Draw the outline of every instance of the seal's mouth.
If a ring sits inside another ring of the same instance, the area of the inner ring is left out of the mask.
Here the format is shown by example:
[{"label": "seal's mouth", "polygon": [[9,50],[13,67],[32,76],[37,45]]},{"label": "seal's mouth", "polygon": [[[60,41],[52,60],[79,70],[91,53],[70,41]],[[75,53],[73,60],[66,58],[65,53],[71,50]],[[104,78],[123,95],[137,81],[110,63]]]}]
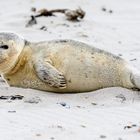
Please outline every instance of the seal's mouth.
[{"label": "seal's mouth", "polygon": [[1,58],[0,61],[0,73],[3,74],[9,72],[17,62],[16,60],[18,59],[19,55],[13,52],[8,55],[9,54],[1,54],[0,57]]},{"label": "seal's mouth", "polygon": [[11,59],[11,61],[7,61],[7,59],[6,59],[1,63],[0,64],[0,74],[2,74],[7,73],[11,68],[13,64],[14,66],[14,61],[13,63]]},{"label": "seal's mouth", "polygon": [[8,60],[6,59],[8,58],[5,58],[0,60],[0,65],[1,65]]},{"label": "seal's mouth", "polygon": [[8,54],[4,53],[1,52],[0,55],[0,65],[2,65],[2,63],[6,62],[8,58]]}]

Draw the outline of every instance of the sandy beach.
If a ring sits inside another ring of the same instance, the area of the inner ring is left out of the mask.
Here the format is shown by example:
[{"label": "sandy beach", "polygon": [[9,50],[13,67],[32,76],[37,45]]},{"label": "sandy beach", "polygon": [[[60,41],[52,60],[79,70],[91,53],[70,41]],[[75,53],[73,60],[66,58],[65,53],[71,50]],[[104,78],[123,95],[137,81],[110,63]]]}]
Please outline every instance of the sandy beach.
[{"label": "sandy beach", "polygon": [[[6,99],[0,99],[0,140],[98,140],[102,139],[111,140],[140,140],[140,92],[117,87],[103,89],[87,93],[75,94],[59,94],[46,92],[30,89],[25,89],[13,87],[9,87],[1,79],[0,84],[0,96],[6,96]],[[0,31],[7,31],[14,32],[22,36],[27,40],[36,42],[40,41],[58,39],[72,39],[81,41],[92,45],[96,47],[110,52],[123,58],[138,69],[140,70],[140,25],[140,0],[91,0],[45,0],[0,0]],[[32,7],[39,9],[45,8],[50,9],[64,8],[73,9],[80,7],[86,12],[85,18],[79,22],[69,22],[63,14],[57,14],[57,16],[45,17],[41,17],[37,19],[37,24],[30,27],[25,27],[30,18],[30,15],[35,14],[31,10]],[[19,94],[21,98],[12,98]],[[40,29],[45,25],[45,30]]]}]

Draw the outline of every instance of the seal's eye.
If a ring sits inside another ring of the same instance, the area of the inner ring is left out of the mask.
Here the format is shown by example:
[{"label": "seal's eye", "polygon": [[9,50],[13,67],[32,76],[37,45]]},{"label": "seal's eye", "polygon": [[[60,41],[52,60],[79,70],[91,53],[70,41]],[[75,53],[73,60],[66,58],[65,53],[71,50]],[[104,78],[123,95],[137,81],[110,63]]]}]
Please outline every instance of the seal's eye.
[{"label": "seal's eye", "polygon": [[0,48],[7,49],[10,47],[7,45],[1,45]]}]

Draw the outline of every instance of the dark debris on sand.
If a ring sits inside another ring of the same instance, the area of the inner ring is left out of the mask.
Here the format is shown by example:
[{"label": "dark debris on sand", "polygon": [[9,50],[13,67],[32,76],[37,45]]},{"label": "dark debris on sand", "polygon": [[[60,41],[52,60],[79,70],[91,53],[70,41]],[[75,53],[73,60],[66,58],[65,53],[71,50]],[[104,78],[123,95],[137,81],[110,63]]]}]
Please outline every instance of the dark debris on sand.
[{"label": "dark debris on sand", "polygon": [[32,9],[30,10],[36,14],[29,16],[32,18],[27,22],[26,27],[29,27],[34,25],[37,24],[37,18],[44,16],[44,17],[55,16],[56,18],[56,13],[60,13],[65,15],[66,19],[69,21],[79,21],[84,18],[86,13],[85,12],[85,11],[80,8],[76,9],[77,10],[63,9],[54,9],[50,10],[44,9],[38,10],[36,13],[36,8],[32,7],[34,8],[30,8]]},{"label": "dark debris on sand", "polygon": [[12,95],[10,96],[0,96],[0,100],[21,100],[25,97],[24,96],[18,95]]}]

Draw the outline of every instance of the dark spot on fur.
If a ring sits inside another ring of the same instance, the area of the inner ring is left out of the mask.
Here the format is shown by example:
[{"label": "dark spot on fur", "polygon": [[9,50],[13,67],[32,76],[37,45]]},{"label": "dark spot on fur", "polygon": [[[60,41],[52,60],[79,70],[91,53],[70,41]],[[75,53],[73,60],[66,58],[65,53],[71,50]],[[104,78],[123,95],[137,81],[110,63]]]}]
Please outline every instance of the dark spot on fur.
[{"label": "dark spot on fur", "polygon": [[9,77],[7,80],[10,81]]},{"label": "dark spot on fur", "polygon": [[103,61],[102,65],[104,66],[105,64]]},{"label": "dark spot on fur", "polygon": [[46,78],[42,78],[45,80],[46,80]]},{"label": "dark spot on fur", "polygon": [[69,41],[66,40],[60,40],[61,43],[65,43]]},{"label": "dark spot on fur", "polygon": [[56,40],[55,43],[67,43],[69,41],[67,40]]},{"label": "dark spot on fur", "polygon": [[69,79],[68,82],[71,83],[71,79]]},{"label": "dark spot on fur", "polygon": [[88,76],[85,72],[85,77],[88,78]]}]

